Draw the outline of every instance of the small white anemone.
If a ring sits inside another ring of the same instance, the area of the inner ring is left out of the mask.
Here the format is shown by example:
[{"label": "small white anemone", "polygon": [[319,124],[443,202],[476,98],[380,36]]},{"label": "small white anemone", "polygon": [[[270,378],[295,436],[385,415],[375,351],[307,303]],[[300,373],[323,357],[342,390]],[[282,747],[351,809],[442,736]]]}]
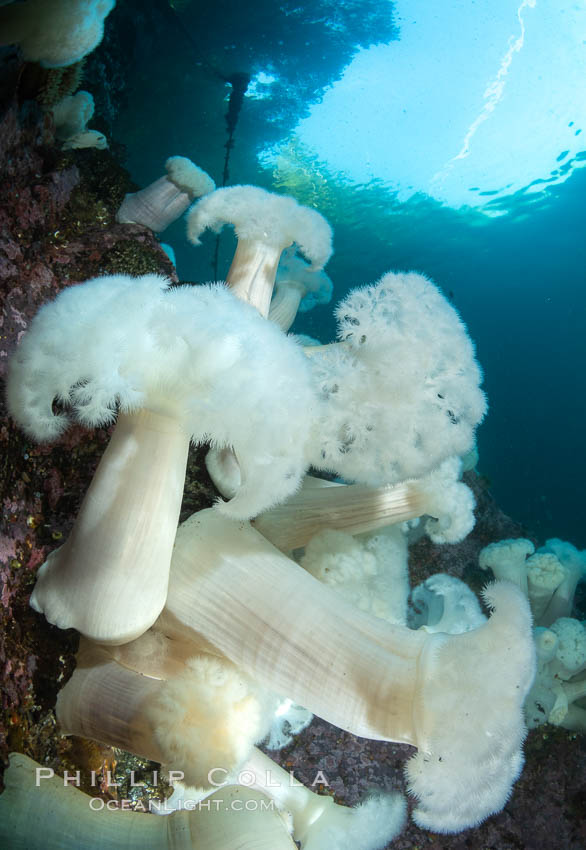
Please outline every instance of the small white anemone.
[{"label": "small white anemone", "polygon": [[312,269],[317,270],[323,267],[332,253],[332,232],[327,220],[315,210],[301,205],[291,197],[272,193],[255,186],[241,185],[219,189],[203,198],[190,211],[187,221],[187,238],[195,245],[199,245],[201,235],[207,227],[218,233],[225,224],[233,224],[238,241],[236,252],[226,280],[239,296],[255,306],[263,316],[267,316],[280,257],[283,250],[294,243],[310,262]]},{"label": "small white anemone", "polygon": [[184,213],[195,199],[215,190],[215,184],[210,176],[186,157],[174,156],[167,159],[165,166],[167,174],[138,192],[126,194],[116,217],[118,222],[142,224],[159,234]]},{"label": "small white anemone", "polygon": [[297,312],[305,312],[312,309],[316,306],[329,303],[332,297],[333,289],[333,283],[329,277],[323,270],[319,271],[314,270],[301,258],[295,255],[295,248],[290,248],[284,253],[278,266],[275,284],[275,291],[270,306],[268,318],[278,324],[284,331],[288,331],[295,319]]}]

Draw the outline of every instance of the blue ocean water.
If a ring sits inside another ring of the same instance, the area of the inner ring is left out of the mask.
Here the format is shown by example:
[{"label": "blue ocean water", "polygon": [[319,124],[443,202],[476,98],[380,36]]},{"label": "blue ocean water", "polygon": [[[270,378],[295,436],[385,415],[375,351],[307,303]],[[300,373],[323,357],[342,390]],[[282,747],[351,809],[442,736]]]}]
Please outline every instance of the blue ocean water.
[{"label": "blue ocean water", "polygon": [[[197,1],[173,3],[185,35],[172,44],[174,63],[169,68],[166,50],[138,57],[128,83],[130,99],[115,131],[128,147],[128,164],[134,178],[143,185],[156,178],[167,155],[187,154],[221,185],[226,164],[227,112],[233,87],[227,80],[233,72],[249,73],[249,88],[236,114],[226,184],[251,183],[290,194],[326,215],[335,230],[335,252],[327,270],[335,284],[335,300],[341,299],[350,288],[375,281],[388,270],[415,269],[431,277],[453,302],[470,330],[484,374],[491,409],[478,434],[479,472],[487,478],[501,507],[542,541],[553,535],[586,548],[586,529],[581,486],[586,477],[584,434],[586,418],[586,240],[584,236],[585,171],[580,168],[586,152],[560,150],[551,174],[535,173],[535,185],[509,193],[483,188],[490,215],[475,205],[451,206],[420,191],[408,198],[386,177],[357,183],[295,137],[295,126],[338,80],[356,52],[375,44],[401,43],[402,31],[407,32],[409,0],[399,3],[365,2],[315,3],[257,3],[250,17],[231,2],[217,3],[212,12]],[[178,272],[182,279],[204,281],[226,273],[235,243],[229,233],[221,237],[218,267],[214,270],[215,237],[208,235],[198,250],[186,241],[183,223],[174,224],[164,235],[177,254]],[[499,1],[498,8],[478,3],[478,21],[511,18],[509,41],[503,35],[502,54],[511,53],[506,70],[511,79],[522,54],[520,32],[530,47],[538,12],[556,12],[550,3]],[[330,305],[299,316],[292,330],[330,341],[336,331]],[[526,96],[542,127],[552,112],[552,128],[565,118],[544,102],[537,80]],[[421,19],[421,31],[434,27],[442,34],[442,16],[413,1]],[[288,163],[268,161],[264,153],[277,143],[287,147]],[[382,70],[377,91],[378,109],[385,111],[386,78]],[[498,138],[504,150],[517,151],[504,122]],[[512,173],[525,167],[523,154],[510,153]],[[388,162],[392,163],[397,147],[391,134],[385,141]],[[434,152],[434,126],[427,125],[430,155]],[[455,62],[447,51],[439,67]],[[150,115],[148,134],[144,136],[144,114]],[[495,34],[494,57],[502,48]],[[427,80],[438,71],[430,62]],[[579,122],[570,131],[579,140]]]}]

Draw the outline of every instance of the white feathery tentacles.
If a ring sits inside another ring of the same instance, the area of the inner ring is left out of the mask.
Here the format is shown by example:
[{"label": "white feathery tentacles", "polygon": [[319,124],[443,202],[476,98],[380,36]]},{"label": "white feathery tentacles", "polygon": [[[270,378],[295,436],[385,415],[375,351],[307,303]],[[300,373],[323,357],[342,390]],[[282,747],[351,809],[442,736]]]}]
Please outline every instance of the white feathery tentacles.
[{"label": "white feathery tentacles", "polygon": [[474,432],[486,410],[485,396],[480,389],[481,373],[475,358],[473,345],[458,314],[433,283],[419,273],[387,273],[376,285],[353,290],[336,308],[340,343],[315,349],[307,349],[322,407],[316,422],[309,450],[309,459],[316,468],[333,471],[348,481],[375,487],[425,476],[447,458],[464,454],[474,444]]},{"label": "white feathery tentacles", "polygon": [[[169,288],[166,278],[151,274],[137,279],[121,276],[98,278],[68,289],[37,313],[10,363],[7,396],[11,414],[29,435],[41,440],[56,439],[73,417],[86,426],[106,425],[120,412],[119,421],[68,541],[41,569],[32,604],[60,628],[73,627],[97,641],[119,643],[134,639],[154,622],[164,603],[174,534],[178,522],[189,440],[233,448],[238,459],[241,485],[231,501],[218,503],[218,510],[236,518],[250,517],[296,491],[306,467],[304,444],[315,401],[306,360],[300,348],[222,285]],[[63,409],[54,411],[53,401],[58,399]]]},{"label": "white feathery tentacles", "polygon": [[311,263],[313,269],[321,269],[330,257],[332,234],[329,224],[316,210],[299,205],[292,197],[275,194],[254,186],[234,186],[219,189],[201,199],[188,214],[187,227],[188,239],[195,245],[200,245],[200,237],[207,227],[218,233],[227,222],[234,225],[238,243],[234,258],[225,280],[240,298],[254,305],[264,317],[268,315],[279,260],[284,249],[295,243]]}]

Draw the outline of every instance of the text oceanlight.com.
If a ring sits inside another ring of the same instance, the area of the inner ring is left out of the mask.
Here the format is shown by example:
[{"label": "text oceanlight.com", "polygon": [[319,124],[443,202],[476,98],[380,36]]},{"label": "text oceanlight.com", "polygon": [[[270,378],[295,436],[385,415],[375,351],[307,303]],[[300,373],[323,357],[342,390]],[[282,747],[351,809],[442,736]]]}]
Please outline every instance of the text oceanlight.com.
[{"label": "text oceanlight.com", "polygon": [[[192,799],[179,800],[173,807],[173,811],[209,811],[213,812],[224,811],[278,811],[276,801],[268,798],[260,800],[246,799],[225,800],[215,797],[198,800]],[[89,808],[93,811],[100,811],[106,809],[113,811],[125,811],[159,813],[168,813],[165,801],[157,800],[149,800],[145,803],[128,799],[104,801],[100,798],[91,798],[88,802]]]}]

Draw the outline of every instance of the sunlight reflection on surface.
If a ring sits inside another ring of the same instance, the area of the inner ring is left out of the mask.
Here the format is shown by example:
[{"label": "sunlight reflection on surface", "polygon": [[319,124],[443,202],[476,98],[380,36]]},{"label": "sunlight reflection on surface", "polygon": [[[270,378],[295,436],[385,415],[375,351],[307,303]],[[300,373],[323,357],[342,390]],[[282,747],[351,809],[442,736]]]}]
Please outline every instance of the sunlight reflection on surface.
[{"label": "sunlight reflection on surface", "polygon": [[[333,171],[354,184],[378,179],[394,190],[402,201],[421,191],[453,207],[480,206],[523,190],[529,194],[566,179],[575,167],[583,166],[581,121],[586,105],[586,8],[569,0],[484,0],[472,4],[467,0],[446,0],[436,12],[426,0],[398,0],[401,40],[360,51],[344,72],[294,130],[294,137],[317,155]],[[283,155],[283,144],[260,154],[264,165]],[[504,210],[493,203],[486,211]]]}]

